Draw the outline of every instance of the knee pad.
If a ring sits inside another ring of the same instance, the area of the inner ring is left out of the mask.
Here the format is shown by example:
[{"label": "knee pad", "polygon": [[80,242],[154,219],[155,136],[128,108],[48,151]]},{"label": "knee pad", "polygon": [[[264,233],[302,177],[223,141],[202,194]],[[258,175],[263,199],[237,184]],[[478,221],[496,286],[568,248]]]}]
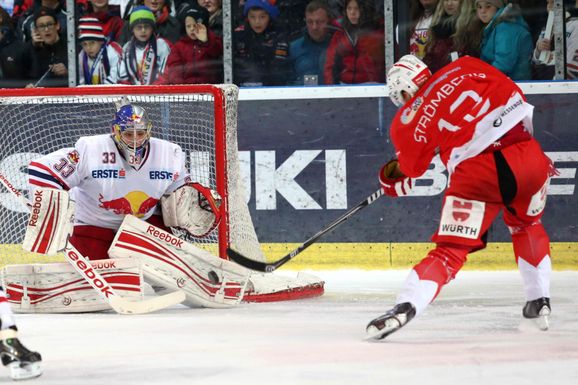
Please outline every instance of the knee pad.
[{"label": "knee pad", "polygon": [[550,255],[550,243],[549,238],[541,222],[538,221],[526,226],[516,227],[509,227],[512,238],[513,246],[517,264],[519,258],[521,258],[531,265],[537,267],[542,261],[546,257]]}]

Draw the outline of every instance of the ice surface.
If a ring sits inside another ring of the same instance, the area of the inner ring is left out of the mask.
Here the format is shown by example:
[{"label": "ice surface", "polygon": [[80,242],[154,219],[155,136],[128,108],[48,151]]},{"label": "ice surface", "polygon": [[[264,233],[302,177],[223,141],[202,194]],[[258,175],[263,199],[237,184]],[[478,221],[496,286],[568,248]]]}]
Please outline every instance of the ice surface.
[{"label": "ice surface", "polygon": [[[320,298],[282,303],[245,304],[233,309],[190,309],[180,305],[154,314],[129,316],[106,313],[74,315],[17,315],[23,343],[43,354],[45,372],[41,378],[27,382],[32,385],[49,384],[171,384],[250,385],[391,384],[495,385],[539,384],[578,385],[578,272],[554,272],[552,280],[552,308],[551,329],[543,333],[522,321],[523,293],[520,275],[515,271],[493,272],[462,271],[427,310],[403,329],[380,342],[364,341],[364,331],[367,323],[390,307],[407,271],[348,271],[310,271],[326,280],[326,294]],[[0,382],[9,382],[8,369],[0,369]]]}]

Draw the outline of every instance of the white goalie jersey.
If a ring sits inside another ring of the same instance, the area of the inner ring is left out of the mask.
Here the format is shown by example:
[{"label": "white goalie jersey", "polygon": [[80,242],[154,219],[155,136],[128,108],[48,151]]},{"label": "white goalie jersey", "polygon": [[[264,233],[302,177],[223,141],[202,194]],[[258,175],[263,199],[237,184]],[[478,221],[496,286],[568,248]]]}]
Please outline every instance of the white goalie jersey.
[{"label": "white goalie jersey", "polygon": [[84,224],[117,230],[126,214],[131,214],[144,220],[152,216],[157,205],[163,195],[171,192],[190,181],[190,177],[185,167],[185,157],[180,146],[154,137],[150,139],[150,145],[142,165],[137,171],[129,166],[119,152],[111,136],[107,134],[80,138],[73,148],[62,149],[32,161],[29,166],[29,183],[31,197],[37,187],[71,190],[72,199],[76,200],[77,206],[75,217],[75,224],[80,225]]}]

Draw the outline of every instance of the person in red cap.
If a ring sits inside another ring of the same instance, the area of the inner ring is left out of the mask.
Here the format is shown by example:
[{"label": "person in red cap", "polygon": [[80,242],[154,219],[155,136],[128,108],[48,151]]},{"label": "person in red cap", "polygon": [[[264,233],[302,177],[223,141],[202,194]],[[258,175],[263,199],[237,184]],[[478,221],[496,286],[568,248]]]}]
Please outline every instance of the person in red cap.
[{"label": "person in red cap", "polygon": [[106,79],[111,74],[111,69],[117,66],[121,58],[122,48],[116,43],[107,39],[103,33],[103,27],[99,20],[93,17],[83,17],[79,19],[78,30],[78,38],[82,48],[79,54],[78,63],[79,85],[87,85],[104,84]]}]

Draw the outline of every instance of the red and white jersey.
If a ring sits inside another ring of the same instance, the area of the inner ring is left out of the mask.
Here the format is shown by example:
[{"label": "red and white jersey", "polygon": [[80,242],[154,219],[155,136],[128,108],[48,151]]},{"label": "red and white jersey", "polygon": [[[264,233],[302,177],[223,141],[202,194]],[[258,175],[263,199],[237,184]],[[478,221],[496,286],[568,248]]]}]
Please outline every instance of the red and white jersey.
[{"label": "red and white jersey", "polygon": [[150,139],[148,151],[139,170],[130,167],[121,155],[110,134],[79,138],[74,148],[62,149],[34,160],[29,165],[29,184],[31,195],[36,187],[44,187],[71,190],[71,196],[76,202],[75,225],[85,224],[117,230],[126,214],[131,214],[145,220],[151,216],[162,195],[171,192],[191,180],[185,168],[185,157],[180,146],[154,137]]},{"label": "red and white jersey", "polygon": [[466,56],[451,63],[434,74],[422,88],[396,114],[391,125],[390,132],[402,173],[411,177],[420,177],[427,169],[438,150],[442,161],[451,174],[459,163],[479,154],[495,142],[521,121],[528,132],[532,133],[532,122],[533,106],[528,104],[520,88],[510,79],[494,67],[478,59]]}]

